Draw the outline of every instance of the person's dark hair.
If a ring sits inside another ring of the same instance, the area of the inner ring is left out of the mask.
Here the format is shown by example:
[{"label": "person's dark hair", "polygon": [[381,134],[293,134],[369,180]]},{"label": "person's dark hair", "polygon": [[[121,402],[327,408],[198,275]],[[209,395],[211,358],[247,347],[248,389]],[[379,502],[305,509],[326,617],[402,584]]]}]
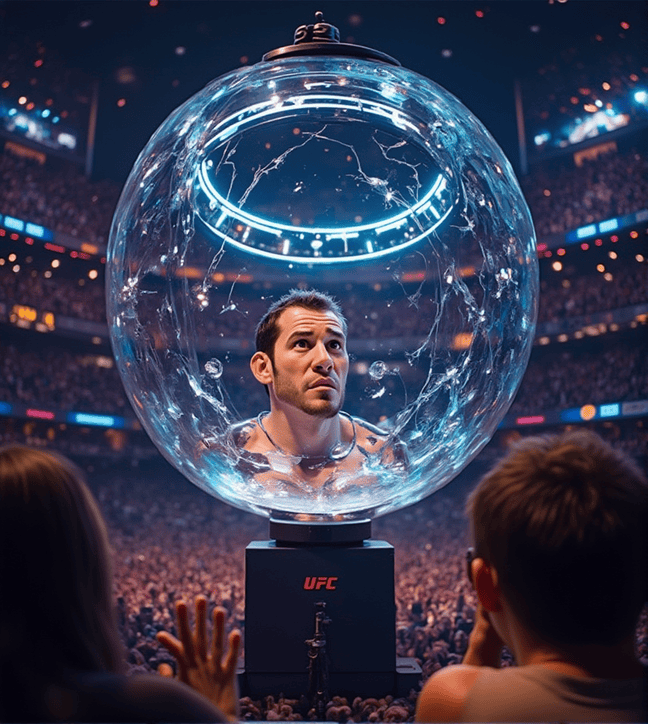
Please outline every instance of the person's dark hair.
[{"label": "person's dark hair", "polygon": [[628,457],[614,449],[593,432],[583,430],[523,439],[484,477],[469,497],[467,505],[476,555],[483,558],[495,568],[504,594],[521,621],[546,640],[558,644],[616,644],[631,634],[647,595],[646,566],[648,559],[648,482],[636,464]]},{"label": "person's dark hair", "polygon": [[69,460],[49,453],[20,446],[0,447],[0,655],[0,678],[5,693],[0,699],[0,720],[24,720],[33,712],[36,717],[47,717],[37,706],[42,705],[44,689],[58,677],[74,671],[119,672],[122,665],[122,651],[113,603],[111,554],[105,525],[96,502],[83,480],[83,475]]},{"label": "person's dark hair", "polygon": [[293,289],[270,306],[257,325],[256,330],[256,351],[265,352],[274,363],[274,349],[276,341],[279,335],[278,320],[281,314],[290,307],[300,307],[325,312],[332,312],[339,320],[345,335],[347,334],[347,324],[340,305],[328,294],[315,290],[307,290]]}]

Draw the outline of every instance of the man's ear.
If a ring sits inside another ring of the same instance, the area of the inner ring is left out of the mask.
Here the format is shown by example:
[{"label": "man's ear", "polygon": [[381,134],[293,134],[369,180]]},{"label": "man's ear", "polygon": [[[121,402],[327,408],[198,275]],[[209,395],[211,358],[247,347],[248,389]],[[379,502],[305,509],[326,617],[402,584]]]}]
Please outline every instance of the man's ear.
[{"label": "man's ear", "polygon": [[502,610],[501,595],[501,591],[498,579],[497,571],[482,558],[475,558],[472,562],[472,578],[477,596],[484,609],[490,612],[498,612]]},{"label": "man's ear", "polygon": [[250,360],[250,367],[253,374],[257,380],[262,384],[267,385],[273,383],[273,368],[271,359],[265,352],[257,351]]}]

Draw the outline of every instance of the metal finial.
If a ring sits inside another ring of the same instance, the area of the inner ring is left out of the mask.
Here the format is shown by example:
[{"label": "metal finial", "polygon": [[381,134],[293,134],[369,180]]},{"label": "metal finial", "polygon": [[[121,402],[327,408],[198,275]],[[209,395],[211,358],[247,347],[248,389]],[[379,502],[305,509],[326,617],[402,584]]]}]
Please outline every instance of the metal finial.
[{"label": "metal finial", "polygon": [[317,56],[325,55],[349,57],[381,61],[393,65],[401,65],[398,61],[386,54],[372,49],[350,43],[340,43],[340,34],[338,28],[331,24],[324,21],[324,14],[319,10],[315,14],[315,23],[297,27],[294,34],[294,44],[272,50],[263,56],[264,61],[277,60],[283,58],[299,56]]}]

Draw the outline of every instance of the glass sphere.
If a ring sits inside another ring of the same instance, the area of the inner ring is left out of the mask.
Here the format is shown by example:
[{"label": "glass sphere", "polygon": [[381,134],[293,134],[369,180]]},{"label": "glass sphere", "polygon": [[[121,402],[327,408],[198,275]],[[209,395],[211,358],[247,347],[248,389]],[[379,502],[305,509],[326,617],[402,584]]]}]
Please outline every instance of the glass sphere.
[{"label": "glass sphere", "polygon": [[[115,213],[108,250],[108,317],[115,357],[128,395],[141,423],[163,455],[197,486],[239,508],[284,519],[343,520],[378,515],[412,504],[451,481],[490,439],[513,399],[529,358],[536,318],[538,271],[533,223],[510,164],[483,125],[449,92],[415,72],[373,60],[313,55],[265,62],[223,75],[187,101],[161,125],[135,163]],[[343,415],[354,424],[354,439],[318,464],[317,482],[300,472],[304,463],[273,443],[261,460],[242,446],[239,432],[248,425],[262,426],[269,396],[250,370],[256,325],[270,304],[293,288],[324,291],[339,301],[348,322],[349,367]],[[340,463],[356,442],[355,431],[375,431],[381,452],[365,451],[356,467]]]}]

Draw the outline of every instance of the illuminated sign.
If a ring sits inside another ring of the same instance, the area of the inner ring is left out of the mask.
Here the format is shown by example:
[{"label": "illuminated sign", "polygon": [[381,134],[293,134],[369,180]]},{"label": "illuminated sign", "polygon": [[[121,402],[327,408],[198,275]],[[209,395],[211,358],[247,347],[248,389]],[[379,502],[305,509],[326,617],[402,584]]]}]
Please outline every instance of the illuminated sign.
[{"label": "illuminated sign", "polygon": [[25,305],[14,305],[12,309],[11,321],[22,326],[20,323],[23,322],[31,323],[36,321],[38,315],[36,309]]},{"label": "illuminated sign", "polygon": [[540,424],[544,423],[546,419],[544,415],[536,415],[532,416],[517,417],[516,424],[521,425]]},{"label": "illuminated sign", "polygon": [[576,230],[576,237],[579,239],[587,238],[593,236],[597,233],[597,228],[596,224],[591,224],[584,227],[581,227]]},{"label": "illuminated sign", "polygon": [[67,416],[68,421],[74,424],[93,426],[119,428],[124,428],[124,419],[120,417],[116,416],[96,414],[71,412]]},{"label": "illuminated sign", "polygon": [[0,401],[0,414],[3,415],[7,415],[11,414],[13,407],[11,404],[6,402]]},{"label": "illuminated sign", "polygon": [[606,418],[619,416],[621,411],[620,404],[618,403],[611,404],[607,404],[599,406],[599,414],[601,418]]},{"label": "illuminated sign", "polygon": [[580,407],[580,415],[582,420],[588,421],[594,419],[596,415],[596,406],[589,404]]},{"label": "illuminated sign", "polygon": [[25,229],[25,222],[19,219],[6,215],[4,218],[4,224],[5,228],[21,232]]},{"label": "illuminated sign", "polygon": [[600,233],[604,233],[608,232],[613,231],[619,228],[619,222],[617,218],[613,218],[599,223],[598,227]]},{"label": "illuminated sign", "polygon": [[0,215],[0,224],[9,230],[14,231],[21,232],[40,239],[47,240],[51,240],[55,237],[52,231],[40,225],[7,215]]},{"label": "illuminated sign", "polygon": [[321,576],[319,577],[306,577],[303,586],[304,590],[318,590],[322,589],[329,590],[335,590],[338,579],[338,577],[331,577]]},{"label": "illuminated sign", "polygon": [[32,418],[48,420],[53,420],[55,417],[55,413],[52,411],[43,410],[30,408],[26,410],[26,416]]}]

